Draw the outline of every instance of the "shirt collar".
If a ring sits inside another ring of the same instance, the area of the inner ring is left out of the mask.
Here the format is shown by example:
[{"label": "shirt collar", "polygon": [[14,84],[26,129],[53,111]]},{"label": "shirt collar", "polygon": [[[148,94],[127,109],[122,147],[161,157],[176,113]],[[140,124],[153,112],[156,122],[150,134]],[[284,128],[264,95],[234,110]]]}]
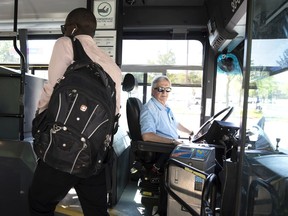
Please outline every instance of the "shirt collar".
[{"label": "shirt collar", "polygon": [[152,96],[152,98],[151,99],[158,108],[160,110],[168,110],[166,109],[170,107],[166,104],[165,106],[159,102],[156,98]]}]

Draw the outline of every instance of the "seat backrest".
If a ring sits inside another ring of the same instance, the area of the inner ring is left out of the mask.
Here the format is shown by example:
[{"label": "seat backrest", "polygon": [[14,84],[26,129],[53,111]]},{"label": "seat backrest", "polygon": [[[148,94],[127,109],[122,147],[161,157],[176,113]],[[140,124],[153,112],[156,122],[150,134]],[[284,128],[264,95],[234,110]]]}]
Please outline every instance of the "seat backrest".
[{"label": "seat backrest", "polygon": [[133,97],[131,97],[127,99],[126,108],[126,113],[129,131],[129,135],[132,141],[137,141],[142,140],[141,130],[140,125],[140,113],[143,105],[141,101],[137,98]]},{"label": "seat backrest", "polygon": [[[133,141],[137,141],[142,140],[141,131],[139,122],[140,118],[140,112],[142,108],[143,105],[141,101],[137,98],[133,97],[128,97],[126,104],[126,114],[129,132],[130,139]],[[122,90],[127,92],[130,94],[136,86],[137,82],[135,78],[132,74],[128,73],[127,73],[124,78],[122,84]]]},{"label": "seat backrest", "polygon": [[135,159],[137,161],[143,162],[145,167],[146,166],[150,164],[155,162],[156,154],[155,152],[149,151],[142,151],[138,149],[138,147],[139,141],[143,141],[141,133],[140,120],[140,113],[143,106],[142,102],[137,98],[133,97],[131,97],[127,99],[126,110],[127,119],[129,131],[129,135],[131,140],[132,149],[134,149]]}]

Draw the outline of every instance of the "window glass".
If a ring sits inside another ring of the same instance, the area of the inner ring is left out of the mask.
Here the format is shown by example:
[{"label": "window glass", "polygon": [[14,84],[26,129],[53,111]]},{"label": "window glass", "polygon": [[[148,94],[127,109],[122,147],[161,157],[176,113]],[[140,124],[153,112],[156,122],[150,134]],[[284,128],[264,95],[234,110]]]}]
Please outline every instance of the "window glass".
[{"label": "window glass", "polygon": [[[288,153],[288,135],[286,131],[288,124],[288,120],[286,108],[288,105],[288,60],[288,49],[286,44],[288,44],[288,39],[254,39],[252,42],[251,65],[250,80],[250,86],[248,104],[249,109],[247,122],[248,126],[255,125],[261,126],[261,128],[267,137],[268,139],[266,145],[272,145],[274,148]],[[259,145],[254,147],[259,148],[263,148],[264,144]],[[277,147],[277,143],[279,144],[279,148]]]},{"label": "window glass", "polygon": [[239,126],[240,122],[240,113],[241,115],[243,105],[242,104],[243,100],[242,89],[242,83],[243,79],[242,70],[240,66],[239,62],[236,56],[231,53],[226,54],[222,54],[217,57],[216,91],[215,98],[215,113],[217,113],[225,108],[229,106],[233,107],[233,111],[229,118],[229,121],[234,123]]},{"label": "window glass", "polygon": [[13,45],[13,41],[11,40],[0,40],[0,62],[4,64],[18,64],[20,63],[20,59],[19,55],[15,50]]},{"label": "window glass", "polygon": [[[30,71],[28,71],[28,73],[32,73],[31,69],[32,70],[31,66],[33,66],[33,72],[36,76],[41,77],[47,79],[48,77],[47,70],[42,68],[46,68],[49,63],[55,41],[56,40],[29,40],[27,44],[27,56],[28,54],[27,63],[28,61],[30,67]],[[19,54],[15,51],[13,44],[13,40],[1,40],[0,43],[0,62],[3,64],[13,64],[20,65],[20,58]],[[19,41],[17,41],[17,47],[20,49]],[[42,69],[37,69],[35,65],[41,68]],[[12,65],[8,67],[16,67]]]},{"label": "window glass", "polygon": [[288,12],[287,5],[287,0],[271,1],[261,1],[255,0],[250,2],[253,4],[251,15],[251,19],[248,19],[251,36],[247,41],[247,51],[250,52],[250,43],[251,45],[251,53],[247,53],[246,57],[252,57],[246,62],[251,64],[247,66],[247,76],[250,75],[249,79],[249,83],[244,82],[245,93],[245,97],[248,92],[247,103],[248,106],[246,122],[243,122],[243,131],[245,128],[245,136],[241,141],[241,148],[245,147],[245,151],[243,169],[238,171],[242,174],[241,178],[242,184],[238,191],[242,191],[241,198],[242,211],[238,215],[245,215],[248,211],[250,215],[287,215],[288,210],[287,205],[287,168],[288,136],[287,132],[288,122],[287,112],[288,98],[288,34],[287,29],[288,23],[287,16]]},{"label": "window glass", "polygon": [[[48,64],[51,56],[53,47],[55,42],[55,40],[29,40],[27,45],[28,47],[28,52],[27,50],[29,64]],[[0,62],[3,63],[8,63],[19,64],[20,60],[19,54],[16,52],[13,46],[13,41],[11,40],[1,40],[0,43]],[[19,44],[18,46],[17,44],[18,48],[20,48]]]},{"label": "window glass", "polygon": [[28,50],[29,60],[29,64],[49,64],[50,58],[52,54],[53,47],[55,42],[55,40],[29,40],[28,43]]},{"label": "window glass", "polygon": [[[168,76],[172,83],[172,90],[167,102],[172,109],[174,114],[178,121],[188,128],[193,129],[195,132],[200,126],[200,120],[202,85],[202,78],[203,72],[202,63],[203,47],[201,42],[193,40],[179,40],[175,41],[171,40],[123,40],[122,70],[124,74],[127,72],[132,73],[138,82],[138,88],[125,96],[122,97],[122,113],[124,113],[126,102],[128,96],[136,96],[143,102],[148,101],[151,97],[151,83],[154,77],[161,74],[164,74]],[[179,135],[182,136],[182,135],[179,131]]]},{"label": "window glass", "polygon": [[[33,68],[33,73],[37,76],[46,79],[48,79],[48,72],[47,67],[49,63],[51,55],[52,55],[53,48],[56,40],[30,40],[29,39],[27,47],[28,45],[29,65],[34,67]],[[41,69],[38,69],[37,66],[40,66]],[[45,66],[42,69],[41,66]],[[32,73],[32,71],[29,72]]]}]

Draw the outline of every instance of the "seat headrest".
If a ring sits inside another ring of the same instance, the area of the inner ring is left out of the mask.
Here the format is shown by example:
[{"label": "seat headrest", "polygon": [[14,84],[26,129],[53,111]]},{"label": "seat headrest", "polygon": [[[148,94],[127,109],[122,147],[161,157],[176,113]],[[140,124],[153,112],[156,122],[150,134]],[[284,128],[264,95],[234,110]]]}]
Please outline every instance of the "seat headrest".
[{"label": "seat headrest", "polygon": [[134,88],[136,84],[136,81],[133,75],[129,73],[127,73],[124,78],[122,84],[122,90],[127,92],[131,92]]}]

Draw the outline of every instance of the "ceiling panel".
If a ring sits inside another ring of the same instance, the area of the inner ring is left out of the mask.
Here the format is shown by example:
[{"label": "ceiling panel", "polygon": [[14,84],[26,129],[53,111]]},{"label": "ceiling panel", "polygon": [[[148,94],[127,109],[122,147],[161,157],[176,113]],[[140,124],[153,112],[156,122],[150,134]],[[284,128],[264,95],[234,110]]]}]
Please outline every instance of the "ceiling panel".
[{"label": "ceiling panel", "polygon": [[[45,30],[49,29],[53,29],[63,23],[68,13],[73,9],[79,7],[86,7],[86,1],[82,0],[71,0],[67,1],[55,0],[18,0],[18,28],[41,29]],[[14,0],[0,0],[0,23],[1,31],[5,30],[12,31],[13,27],[14,13]],[[66,3],[69,2],[69,4]]]},{"label": "ceiling panel", "polygon": [[204,0],[123,0],[124,7],[125,6],[201,6],[204,4]]}]

